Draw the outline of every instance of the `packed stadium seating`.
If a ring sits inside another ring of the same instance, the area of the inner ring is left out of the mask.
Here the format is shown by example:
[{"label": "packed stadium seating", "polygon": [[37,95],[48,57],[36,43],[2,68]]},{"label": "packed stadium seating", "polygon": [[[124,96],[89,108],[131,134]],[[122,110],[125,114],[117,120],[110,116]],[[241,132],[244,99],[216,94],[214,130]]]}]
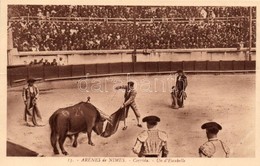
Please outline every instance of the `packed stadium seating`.
[{"label": "packed stadium seating", "polygon": [[[228,17],[249,16],[248,7],[212,7],[184,6],[167,6],[163,7],[147,6],[137,6],[135,10],[133,6],[97,6],[75,5],[13,5],[9,7],[9,17],[28,16],[38,16],[63,17],[95,17],[106,18],[104,17],[113,18],[129,18],[133,17],[133,13],[136,12],[137,17],[144,18],[151,18],[155,17],[159,18],[164,17],[170,18],[171,17],[180,18],[203,17],[208,14],[208,16],[216,15],[214,17]],[[256,15],[256,9],[257,8],[253,7],[253,17],[257,16]]]},{"label": "packed stadium seating", "polygon": [[[17,5],[8,7],[9,15],[9,27],[12,30],[13,42],[14,47],[21,51],[35,51],[78,50],[98,50],[121,49],[132,49],[136,46],[137,49],[167,49],[190,48],[235,48],[241,45],[248,46],[249,32],[249,11],[248,7],[179,7],[174,6],[170,7],[124,6],[73,6],[65,5],[61,6],[49,5]],[[255,47],[256,39],[256,23],[253,21],[252,47]],[[143,22],[138,20],[134,26],[133,22],[126,21],[134,18],[147,19]],[[108,21],[107,18],[118,18],[117,22]],[[256,18],[256,8],[253,8],[253,18]],[[90,18],[101,18],[97,21],[90,21]],[[71,17],[76,19],[70,21]],[[159,22],[154,20],[160,18]],[[136,41],[134,36],[136,32]],[[89,18],[84,20],[83,18]]]}]

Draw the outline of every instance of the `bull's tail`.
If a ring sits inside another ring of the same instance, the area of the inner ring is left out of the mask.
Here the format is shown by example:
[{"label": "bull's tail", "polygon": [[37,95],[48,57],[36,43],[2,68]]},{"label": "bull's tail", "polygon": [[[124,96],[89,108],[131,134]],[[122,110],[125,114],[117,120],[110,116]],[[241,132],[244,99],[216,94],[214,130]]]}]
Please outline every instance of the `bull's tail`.
[{"label": "bull's tail", "polygon": [[53,113],[51,117],[49,119],[49,123],[51,130],[50,141],[53,148],[54,153],[57,154],[59,153],[57,147],[56,142],[57,144],[57,129],[56,131],[57,125],[57,119],[58,115],[55,111],[55,113]]},{"label": "bull's tail", "polygon": [[55,129],[56,125],[56,123],[57,113],[55,113],[57,112],[53,113],[49,119],[49,124],[51,128],[51,130]]}]

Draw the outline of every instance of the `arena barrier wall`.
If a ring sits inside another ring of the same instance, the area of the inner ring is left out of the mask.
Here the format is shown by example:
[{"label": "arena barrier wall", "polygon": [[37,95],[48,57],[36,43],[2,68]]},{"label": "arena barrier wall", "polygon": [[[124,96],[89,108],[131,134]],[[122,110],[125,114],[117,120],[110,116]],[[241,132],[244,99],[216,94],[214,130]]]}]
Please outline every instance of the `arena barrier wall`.
[{"label": "arena barrier wall", "polygon": [[112,63],[90,64],[73,65],[57,66],[23,66],[15,67],[9,66],[7,69],[7,76],[8,86],[22,85],[26,83],[26,79],[32,77],[38,80],[47,81],[67,79],[74,79],[88,77],[108,76],[113,75],[120,75],[128,73],[134,74],[169,73],[181,69],[188,73],[201,73],[224,72],[246,72],[250,71],[255,72],[256,68],[256,61],[188,61],[174,62],[170,61],[166,62],[165,61],[161,62],[136,62],[135,63],[129,62]]},{"label": "arena barrier wall", "polygon": [[[133,62],[133,50],[87,50],[65,51],[42,51],[18,52],[17,49],[13,49],[10,51],[8,51],[8,66],[17,65],[23,65],[28,64],[32,61],[36,60],[38,61],[42,59],[51,62],[55,59],[59,62],[59,58],[62,58],[62,62],[66,65],[96,64],[105,63],[112,63]],[[239,61],[244,61],[249,60],[248,49],[246,48],[239,49],[235,48],[213,48],[209,49],[159,49],[155,50],[151,49],[145,50],[136,50],[136,62],[166,62],[173,61],[171,62],[194,61],[230,61],[234,60]],[[256,57],[256,49],[252,47],[251,52],[251,60],[255,61]]]}]

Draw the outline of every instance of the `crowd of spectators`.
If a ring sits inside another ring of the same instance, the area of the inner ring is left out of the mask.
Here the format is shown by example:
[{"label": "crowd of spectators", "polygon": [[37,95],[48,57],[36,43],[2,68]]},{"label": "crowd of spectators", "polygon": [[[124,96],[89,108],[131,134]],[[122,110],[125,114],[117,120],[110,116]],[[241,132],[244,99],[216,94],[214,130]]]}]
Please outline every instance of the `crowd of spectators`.
[{"label": "crowd of spectators", "polygon": [[[48,59],[46,59],[44,60],[43,58],[38,61],[36,60],[38,59],[35,59],[29,63],[29,66],[52,66],[65,65],[65,63],[63,59],[63,58],[60,57],[57,62],[57,59],[53,59],[52,62],[49,62]],[[25,61],[24,62],[27,66],[27,62]]]},{"label": "crowd of spectators", "polygon": [[[248,21],[233,21],[231,22],[223,22],[195,23],[191,24],[183,23],[178,24],[174,23],[163,24],[159,23],[149,24],[138,26],[137,35],[137,48],[162,49],[192,48],[237,48],[238,44],[241,43],[246,47],[248,46],[249,32],[249,28]],[[253,47],[255,47],[255,35],[253,35]]]},{"label": "crowd of spectators", "polygon": [[[37,22],[14,22],[12,25],[14,47],[19,49],[17,51],[34,51],[79,50],[94,50],[117,49],[134,49],[134,32],[132,24],[119,23],[115,24],[98,23],[58,22],[45,22],[41,24]],[[237,47],[238,42],[243,42],[246,47],[248,45],[249,33],[249,29],[248,20],[239,20],[235,21],[222,21],[216,22],[178,23],[144,23],[136,25],[136,49],[164,49],[187,48],[228,48]],[[253,45],[251,46],[255,47],[256,35],[255,24],[253,24]]]},{"label": "crowd of spectators", "polygon": [[133,29],[131,24],[113,24],[95,23],[87,24],[89,23],[71,22],[46,22],[41,24],[37,22],[28,22],[15,22],[11,25],[13,33],[13,44],[15,48],[18,48],[18,51],[40,51],[71,50],[79,50],[102,49],[126,49],[130,47],[130,42],[133,43]]},{"label": "crowd of spectators", "polygon": [[[119,21],[115,23],[104,21],[93,22],[83,21],[60,21],[50,20],[46,21],[40,20],[35,21],[29,20],[23,20],[11,21],[9,26],[12,32],[13,42],[14,47],[21,51],[41,51],[74,50],[94,50],[117,49],[133,49],[135,45],[137,49],[165,49],[188,48],[231,48],[240,45],[248,46],[249,32],[248,7],[153,7],[141,6],[135,7],[111,6],[42,6],[36,5],[32,6],[26,5],[22,6],[16,5],[8,7],[14,11],[21,10],[18,12],[20,16],[26,15],[28,10],[33,15],[39,15],[40,11],[45,17],[47,12],[56,17],[69,17],[73,12],[75,17],[102,17],[117,18],[122,17],[127,18],[132,17],[134,9],[139,11],[135,14],[141,18],[146,18],[180,17],[187,18],[191,16],[196,17],[202,17],[206,18],[209,14],[211,18],[222,17],[238,17],[230,20],[218,20],[218,19],[194,21],[155,22],[151,20],[150,22],[137,22],[135,27],[133,23]],[[252,47],[255,47],[256,39],[256,23],[254,20],[253,24]],[[246,17],[242,19],[240,16]]]},{"label": "crowd of spectators", "polygon": [[[201,7],[199,6],[102,6],[80,5],[9,5],[8,8],[9,14],[9,18],[13,17],[28,16],[34,16],[57,17],[80,17],[103,18],[133,18],[135,14],[136,18],[164,18],[162,17],[171,18],[190,18],[194,17],[198,18],[211,17],[232,17],[249,16],[249,7],[230,7],[216,6],[212,7],[206,6]],[[253,17],[256,18],[256,7],[253,7]]]}]

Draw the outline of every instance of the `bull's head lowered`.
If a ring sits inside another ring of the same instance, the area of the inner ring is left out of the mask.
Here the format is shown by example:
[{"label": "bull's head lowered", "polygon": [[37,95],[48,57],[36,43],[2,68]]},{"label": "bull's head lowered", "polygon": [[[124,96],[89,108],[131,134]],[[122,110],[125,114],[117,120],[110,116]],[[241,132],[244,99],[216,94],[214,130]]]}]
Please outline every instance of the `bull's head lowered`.
[{"label": "bull's head lowered", "polygon": [[93,126],[93,131],[98,135],[100,135],[103,131],[104,121],[105,123],[106,119],[102,117],[100,117],[96,122],[94,128]]},{"label": "bull's head lowered", "polygon": [[[112,120],[105,114],[100,110],[98,110],[100,114],[100,116],[98,120],[96,122],[94,128],[93,126],[93,131],[98,135],[102,134],[104,132],[103,130],[104,128],[104,124],[106,120],[107,122],[107,123],[111,124],[112,122]],[[104,135],[100,135],[102,136]]]},{"label": "bull's head lowered", "polygon": [[[108,115],[107,115],[99,109],[95,107],[99,114],[99,116],[95,123],[95,127],[94,125],[93,130],[97,135],[101,135],[103,131],[103,129],[104,123],[107,119],[108,123],[111,123],[111,120]],[[87,97],[87,103],[90,103],[90,97]]]}]

